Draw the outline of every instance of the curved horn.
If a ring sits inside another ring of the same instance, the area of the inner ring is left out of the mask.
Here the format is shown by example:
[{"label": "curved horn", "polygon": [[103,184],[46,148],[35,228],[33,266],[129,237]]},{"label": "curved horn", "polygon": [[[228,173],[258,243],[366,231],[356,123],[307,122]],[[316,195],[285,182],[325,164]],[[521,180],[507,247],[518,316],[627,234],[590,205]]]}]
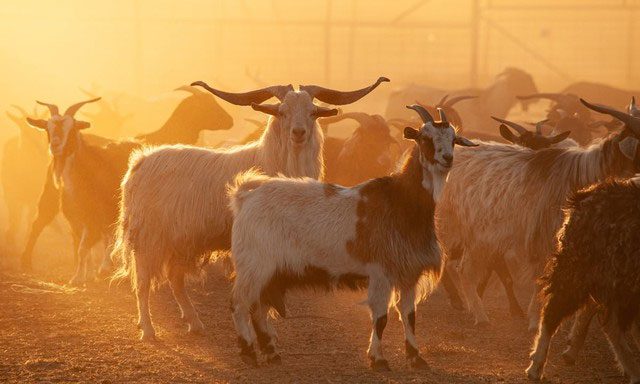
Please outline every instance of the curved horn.
[{"label": "curved horn", "polygon": [[623,122],[628,127],[637,135],[640,135],[640,118],[635,117],[625,113],[606,106],[592,104],[588,102],[581,98],[580,101],[588,108],[595,111],[600,113],[607,114]]},{"label": "curved horn", "polygon": [[88,103],[90,103],[98,101],[102,98],[101,97],[97,97],[92,99],[76,103],[69,107],[67,109],[64,114],[64,115],[72,117],[74,117],[75,113],[84,105]]},{"label": "curved horn", "polygon": [[406,106],[406,108],[411,109],[417,112],[421,118],[424,124],[425,123],[433,123],[434,121],[433,117],[430,114],[425,108],[419,105],[415,104],[414,105]]},{"label": "curved horn", "polygon": [[57,105],[41,102],[36,100],[37,103],[44,106],[48,107],[51,116],[58,115],[59,115],[59,110]]},{"label": "curved horn", "polygon": [[379,77],[375,83],[367,87],[353,91],[340,91],[326,88],[314,85],[301,85],[300,90],[308,93],[311,97],[333,105],[343,105],[350,104],[362,98],[374,90],[377,86],[383,82],[389,82],[389,79],[385,77]]},{"label": "curved horn", "polygon": [[535,123],[536,134],[542,134],[542,129],[547,122],[548,124],[549,119],[545,119]]},{"label": "curved horn", "polygon": [[194,95],[199,95],[204,93],[197,88],[193,86],[186,85],[182,85],[182,86],[175,88],[174,91],[185,91],[190,93]]},{"label": "curved horn", "polygon": [[477,98],[479,96],[468,95],[464,95],[466,96],[459,96],[449,99],[444,106],[447,107],[452,107],[457,103],[464,100],[473,99]]},{"label": "curved horn", "polygon": [[504,124],[512,128],[517,131],[520,135],[522,135],[530,131],[527,130],[527,129],[520,125],[516,123],[506,120],[492,116],[491,117],[492,119],[496,121]]},{"label": "curved horn", "polygon": [[17,105],[12,105],[14,104],[10,105],[10,106],[17,110],[21,113],[23,117],[28,117],[29,115],[23,108]]},{"label": "curved horn", "polygon": [[259,104],[273,97],[275,97],[282,101],[287,93],[294,90],[292,85],[280,86],[272,86],[248,92],[232,93],[218,90],[211,87],[203,81],[198,81],[191,83],[191,86],[200,86],[213,94],[230,103],[237,105],[248,106],[254,104]]},{"label": "curved horn", "polygon": [[245,118],[245,122],[246,121],[253,124],[254,125],[259,128],[262,128],[266,126],[267,122],[265,122],[250,118]]},{"label": "curved horn", "polygon": [[448,121],[445,112],[443,108],[438,107],[437,110],[439,119],[441,123],[448,123]]},{"label": "curved horn", "polygon": [[447,93],[446,95],[442,97],[440,101],[435,105],[437,106],[441,106],[445,104],[447,100],[447,99],[449,96]]}]

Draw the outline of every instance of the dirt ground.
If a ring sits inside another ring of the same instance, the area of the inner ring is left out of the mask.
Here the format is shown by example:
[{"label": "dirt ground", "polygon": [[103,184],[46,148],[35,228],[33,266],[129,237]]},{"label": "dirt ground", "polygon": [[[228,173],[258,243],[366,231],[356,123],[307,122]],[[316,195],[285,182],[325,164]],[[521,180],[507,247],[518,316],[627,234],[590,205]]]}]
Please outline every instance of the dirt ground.
[{"label": "dirt ground", "polygon": [[[492,325],[484,330],[474,327],[471,315],[451,309],[443,293],[438,291],[418,307],[417,334],[421,353],[432,368],[425,371],[411,371],[405,362],[402,328],[397,316],[392,315],[384,335],[383,343],[392,371],[387,373],[371,372],[365,355],[370,331],[370,321],[366,307],[360,304],[365,293],[342,292],[327,294],[305,292],[289,295],[289,318],[275,320],[283,365],[250,368],[240,360],[229,309],[230,284],[217,266],[210,267],[205,281],[191,283],[190,292],[206,329],[203,336],[188,336],[168,287],[163,287],[152,296],[152,313],[159,340],[153,343],[141,342],[135,325],[136,313],[135,301],[127,286],[111,287],[104,283],[96,283],[82,289],[70,289],[64,285],[74,270],[67,256],[57,254],[53,258],[36,260],[33,274],[22,274],[17,270],[15,259],[2,255],[0,262],[0,382],[88,382],[109,383],[132,382],[172,383],[181,382],[305,382],[322,383],[345,382],[400,383],[527,383],[524,375],[533,334],[527,331],[525,320],[510,317],[503,293],[494,286],[485,299]],[[622,383],[626,381],[616,369],[613,357],[598,325],[593,324],[584,352],[575,367],[564,366],[559,355],[564,346],[567,326],[554,338],[546,373],[549,383]],[[526,290],[519,291],[521,303],[526,303]]]}]

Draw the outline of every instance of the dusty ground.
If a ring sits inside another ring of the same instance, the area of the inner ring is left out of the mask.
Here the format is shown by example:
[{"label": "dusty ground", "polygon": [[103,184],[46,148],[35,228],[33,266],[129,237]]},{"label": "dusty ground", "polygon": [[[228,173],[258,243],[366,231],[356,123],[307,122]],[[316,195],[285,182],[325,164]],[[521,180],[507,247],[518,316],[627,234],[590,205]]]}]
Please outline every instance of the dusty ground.
[{"label": "dusty ground", "polygon": [[[493,324],[487,329],[475,329],[470,315],[451,309],[442,293],[437,292],[417,310],[417,332],[421,353],[431,366],[430,370],[417,372],[409,370],[404,361],[402,327],[396,316],[391,317],[382,341],[393,372],[377,373],[370,371],[365,356],[370,328],[368,311],[360,304],[364,293],[342,293],[330,294],[298,293],[289,297],[289,318],[276,320],[283,361],[281,366],[246,367],[239,359],[235,335],[228,308],[230,285],[216,266],[211,268],[206,282],[191,284],[190,291],[207,331],[202,337],[189,336],[180,320],[177,307],[167,287],[153,295],[152,312],[159,339],[157,343],[142,343],[134,323],[136,315],[135,300],[126,287],[111,287],[98,283],[81,290],[68,289],[62,285],[71,275],[72,267],[66,255],[55,254],[51,257],[34,261],[35,272],[27,276],[16,269],[14,261],[6,256],[0,263],[0,382],[167,382],[319,382],[514,383],[527,382],[524,376],[532,335],[526,329],[525,320],[510,318],[501,291],[494,289],[485,300]],[[554,383],[621,383],[626,381],[616,370],[611,352],[597,325],[593,325],[584,352],[575,367],[564,366],[559,355],[564,343],[564,329],[554,340],[547,369],[547,378]],[[527,293],[523,290],[519,299],[524,303]],[[46,243],[40,253],[47,253]]]}]

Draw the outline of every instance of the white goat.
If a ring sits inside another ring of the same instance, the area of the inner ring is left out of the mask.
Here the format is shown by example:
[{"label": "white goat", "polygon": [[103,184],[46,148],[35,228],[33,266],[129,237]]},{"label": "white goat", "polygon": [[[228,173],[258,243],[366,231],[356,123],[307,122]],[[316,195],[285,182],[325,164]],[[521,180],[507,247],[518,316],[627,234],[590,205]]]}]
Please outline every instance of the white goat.
[{"label": "white goat", "polygon": [[310,179],[267,178],[250,173],[239,176],[230,191],[234,216],[232,236],[232,258],[237,269],[232,298],[233,319],[239,336],[242,358],[248,363],[256,365],[256,341],[269,362],[279,362],[274,343],[275,332],[268,322],[268,312],[272,309],[285,316],[284,295],[288,289],[303,286],[356,289],[368,280],[368,303],[371,310],[373,325],[368,355],[375,370],[388,370],[388,364],[382,355],[381,339],[393,293],[399,294],[398,310],[404,326],[406,355],[412,368],[422,368],[428,365],[419,355],[414,332],[416,303],[428,294],[435,285],[441,272],[442,260],[434,229],[434,215],[435,205],[452,163],[454,144],[474,146],[472,142],[457,135],[442,113],[436,123],[423,107],[412,105],[425,121],[420,131],[410,128],[405,128],[404,137],[417,142],[401,171],[390,176],[370,180],[351,189]]},{"label": "white goat", "polygon": [[[477,324],[489,322],[476,290],[478,278],[484,274],[488,265],[496,258],[511,252],[527,262],[533,278],[539,276],[547,258],[555,249],[555,234],[562,224],[563,217],[561,208],[570,193],[596,182],[612,177],[632,176],[638,138],[631,130],[625,130],[589,147],[549,148],[536,151],[508,145],[488,143],[478,148],[461,148],[456,153],[456,160],[443,193],[442,200],[438,207],[438,234],[447,255],[462,250],[460,265],[464,290]],[[535,292],[529,306],[529,327],[534,330],[537,326],[538,306]],[[629,118],[628,114],[592,105],[585,102],[587,106],[599,112],[611,114],[624,121]]]},{"label": "white goat", "polygon": [[[286,176],[321,178],[323,174],[323,160],[322,156],[323,134],[316,121],[320,117],[335,115],[337,110],[314,105],[313,99],[337,105],[353,103],[366,95],[388,78],[381,78],[373,85],[356,91],[344,92],[313,86],[301,86],[298,92],[291,86],[275,86],[244,93],[229,93],[214,89],[202,82],[195,82],[223,100],[239,105],[250,105],[256,110],[272,115],[264,133],[258,141],[241,146],[217,150],[178,145],[144,149],[131,156],[129,169],[122,182],[122,197],[114,253],[123,262],[113,278],[129,276],[137,296],[140,326],[143,340],[155,339],[148,305],[151,283],[168,279],[190,332],[201,332],[203,326],[185,290],[184,283],[185,274],[196,270],[213,251],[230,249],[232,216],[228,206],[226,187],[237,174],[255,167],[269,175],[282,174]],[[259,104],[273,97],[279,98],[280,104]]]}]

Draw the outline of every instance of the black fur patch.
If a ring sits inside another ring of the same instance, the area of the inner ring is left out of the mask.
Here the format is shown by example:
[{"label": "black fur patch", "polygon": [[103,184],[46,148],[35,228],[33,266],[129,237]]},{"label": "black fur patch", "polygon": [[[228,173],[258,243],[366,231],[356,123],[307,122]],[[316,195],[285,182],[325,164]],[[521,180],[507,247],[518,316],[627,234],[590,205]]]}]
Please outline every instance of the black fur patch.
[{"label": "black fur patch", "polygon": [[388,317],[387,314],[386,314],[376,319],[375,324],[375,329],[376,335],[381,341],[383,333],[383,332],[387,324]]},{"label": "black fur patch", "polygon": [[366,276],[355,274],[348,274],[337,276],[333,276],[323,269],[316,267],[309,266],[305,268],[304,273],[300,275],[294,273],[278,271],[273,275],[269,283],[263,290],[261,296],[261,301],[265,304],[270,306],[276,310],[280,316],[286,317],[286,311],[284,299],[287,290],[294,289],[317,289],[330,291],[336,289],[346,289],[355,290],[366,289],[368,284],[368,280]]}]

